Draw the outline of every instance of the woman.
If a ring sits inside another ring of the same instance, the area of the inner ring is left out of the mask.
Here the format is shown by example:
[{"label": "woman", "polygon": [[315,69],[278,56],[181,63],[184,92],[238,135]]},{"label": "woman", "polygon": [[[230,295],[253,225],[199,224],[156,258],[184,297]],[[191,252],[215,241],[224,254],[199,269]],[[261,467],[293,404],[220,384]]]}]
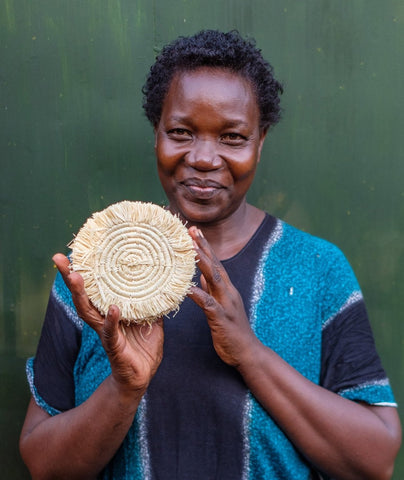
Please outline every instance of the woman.
[{"label": "woman", "polygon": [[216,479],[308,479],[320,474],[338,479],[390,479],[400,442],[400,426],[392,393],[376,352],[359,286],[346,260],[335,246],[299,231],[245,202],[269,127],[278,121],[280,84],[273,78],[272,70],[252,43],[236,34],[205,31],[192,37],[180,38],[165,48],[152,68],[145,87],[145,111],[154,128],[158,173],[169,202],[169,209],[187,223],[199,260],[198,286],[194,287],[174,319],[159,320],[146,336],[139,326],[125,327],[125,336],[118,327],[119,311],[113,304],[104,320],[91,304],[85,293],[80,275],[69,271],[69,260],[60,253],[53,258],[60,272],[53,289],[36,358],[27,364],[33,394],[21,436],[20,451],[34,478],[85,478]]}]

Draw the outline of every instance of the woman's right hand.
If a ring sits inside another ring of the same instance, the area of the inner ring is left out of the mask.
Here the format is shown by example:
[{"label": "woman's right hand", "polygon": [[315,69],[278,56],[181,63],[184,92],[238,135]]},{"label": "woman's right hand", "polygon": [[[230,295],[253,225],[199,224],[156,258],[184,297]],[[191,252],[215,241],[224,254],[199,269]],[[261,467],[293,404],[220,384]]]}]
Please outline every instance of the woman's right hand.
[{"label": "woman's right hand", "polygon": [[110,306],[107,316],[103,317],[93,305],[85,292],[83,279],[79,273],[70,271],[70,260],[62,254],[57,254],[52,258],[71,293],[79,317],[97,332],[110,361],[112,373],[112,379],[121,394],[144,393],[151,379],[154,375],[162,359],[164,334],[162,318],[155,322],[151,326],[132,324],[128,326],[123,323],[119,323],[120,313],[119,308],[114,305]]},{"label": "woman's right hand", "polygon": [[84,479],[95,479],[116,453],[132,424],[140,402],[162,359],[164,332],[161,318],[150,327],[137,325],[125,326],[119,322],[120,314],[118,307],[111,306],[105,319],[91,303],[85,291],[83,279],[77,272],[71,272],[69,259],[61,254],[56,254],[53,259],[71,293],[78,315],[91,327],[96,331],[109,358],[112,373],[105,379],[86,401],[57,415],[51,416],[31,399],[20,438],[20,449],[22,457],[33,478]]}]

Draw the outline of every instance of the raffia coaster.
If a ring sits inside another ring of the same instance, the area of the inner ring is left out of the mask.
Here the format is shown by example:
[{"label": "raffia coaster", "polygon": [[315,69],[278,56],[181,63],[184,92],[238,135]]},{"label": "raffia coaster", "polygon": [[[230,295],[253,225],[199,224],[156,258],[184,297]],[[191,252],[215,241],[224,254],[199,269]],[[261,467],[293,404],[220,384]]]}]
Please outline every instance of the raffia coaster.
[{"label": "raffia coaster", "polygon": [[72,252],[72,270],[80,273],[83,277],[85,290],[94,306],[105,316],[112,303],[120,308],[122,320],[128,323],[151,323],[160,317],[178,309],[189,290],[195,270],[195,253],[192,240],[182,222],[168,211],[152,203],[122,201],[93,214],[82,227],[70,245]]}]

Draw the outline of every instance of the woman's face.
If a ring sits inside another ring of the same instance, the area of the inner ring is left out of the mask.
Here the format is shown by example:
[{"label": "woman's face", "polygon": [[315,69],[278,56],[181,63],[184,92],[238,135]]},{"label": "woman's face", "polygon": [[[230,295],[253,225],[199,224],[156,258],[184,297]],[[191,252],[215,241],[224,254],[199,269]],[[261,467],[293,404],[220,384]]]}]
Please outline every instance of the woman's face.
[{"label": "woman's face", "polygon": [[160,121],[155,130],[155,146],[160,180],[170,203],[170,210],[181,215],[185,221],[193,223],[213,223],[226,219],[235,213],[245,202],[246,194],[253,180],[266,132],[261,132],[259,126],[259,110],[255,94],[249,81],[243,77],[228,70],[208,67],[179,73],[174,76],[164,102]]}]

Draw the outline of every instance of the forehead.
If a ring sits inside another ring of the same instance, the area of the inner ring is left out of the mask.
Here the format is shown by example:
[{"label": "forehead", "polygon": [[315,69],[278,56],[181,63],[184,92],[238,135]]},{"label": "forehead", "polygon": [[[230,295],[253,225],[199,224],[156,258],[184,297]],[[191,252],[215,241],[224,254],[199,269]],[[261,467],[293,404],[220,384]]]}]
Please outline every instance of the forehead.
[{"label": "forehead", "polygon": [[227,69],[208,67],[202,67],[189,71],[189,70],[177,72],[174,76],[171,82],[165,99],[163,105],[163,114],[169,110],[200,108],[224,109],[237,109],[240,113],[245,112],[254,116],[259,115],[259,111],[255,92],[250,81],[240,74]]}]

